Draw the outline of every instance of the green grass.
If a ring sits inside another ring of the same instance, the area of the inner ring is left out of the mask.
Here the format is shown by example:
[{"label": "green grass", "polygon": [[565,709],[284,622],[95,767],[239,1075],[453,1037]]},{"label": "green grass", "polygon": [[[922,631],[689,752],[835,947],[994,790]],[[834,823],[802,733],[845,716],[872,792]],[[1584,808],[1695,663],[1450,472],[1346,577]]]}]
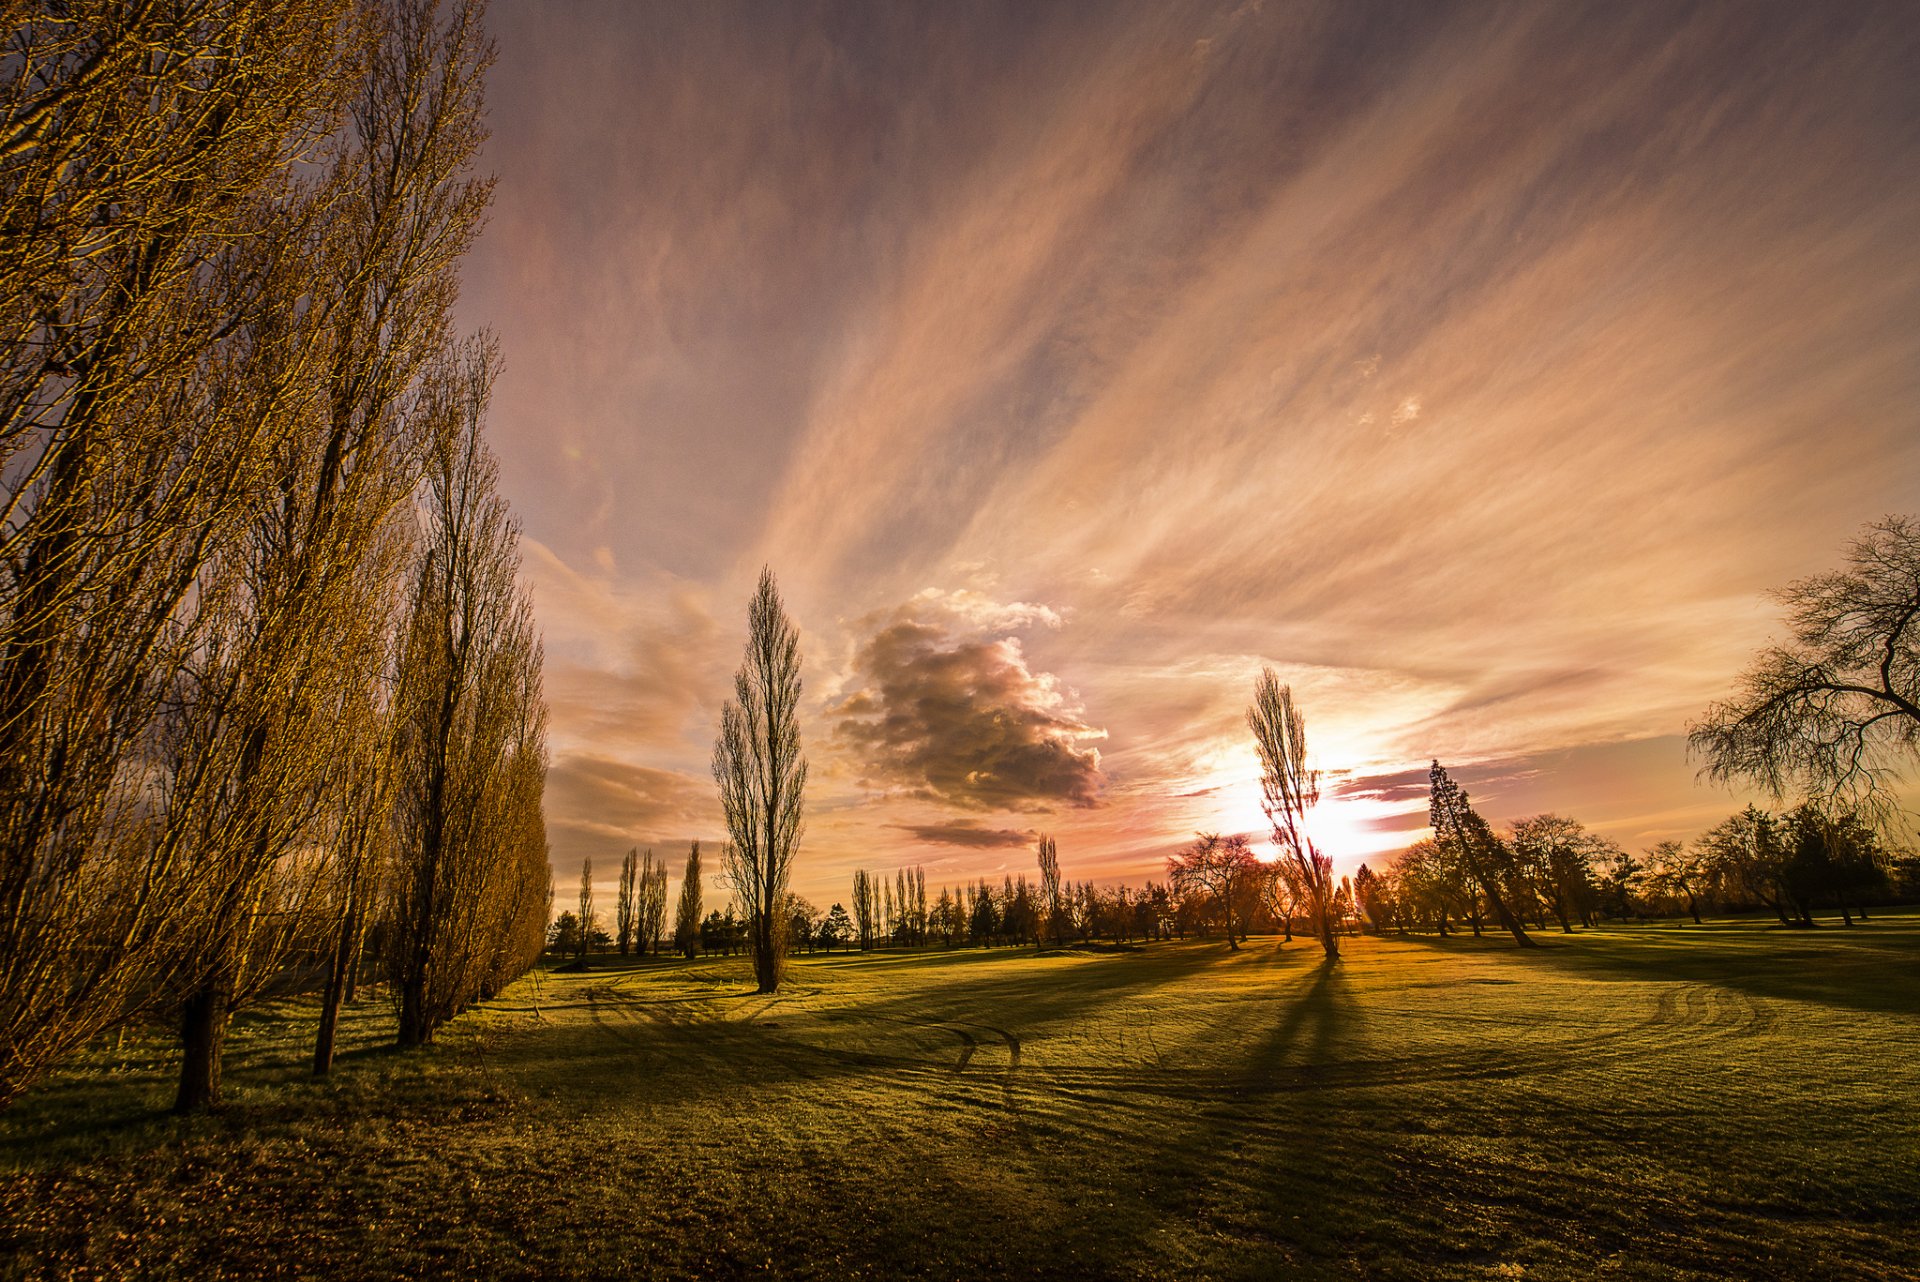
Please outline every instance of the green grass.
[{"label": "green grass", "polygon": [[402,1055],[379,1048],[391,1026],[378,1002],[355,1010],[335,1079],[303,1079],[313,1010],[296,1002],[248,1016],[237,1030],[226,1110],[187,1122],[164,1117],[173,1069],[164,1039],[111,1041],[0,1117],[0,1239],[15,1251],[1,1272],[85,1276],[723,1276],[758,1271],[820,1277],[1161,1276],[1165,1277],[1920,1278],[1920,919],[1887,917],[1852,931],[1785,932],[1749,924],[1601,929],[1524,953],[1495,940],[1352,940],[1338,967],[1321,967],[1309,946],[1171,944],[1128,953],[959,953],[799,959],[778,998],[754,997],[742,962],[653,963],[527,980],[449,1028],[436,1048]]}]

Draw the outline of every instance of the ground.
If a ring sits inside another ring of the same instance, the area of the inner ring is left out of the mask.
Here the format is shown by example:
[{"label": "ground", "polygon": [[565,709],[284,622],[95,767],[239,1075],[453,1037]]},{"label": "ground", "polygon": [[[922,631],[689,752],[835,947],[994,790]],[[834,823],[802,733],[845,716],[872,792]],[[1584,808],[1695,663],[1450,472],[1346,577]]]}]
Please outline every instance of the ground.
[{"label": "ground", "polygon": [[1546,938],[1535,952],[1498,940],[1354,939],[1332,968],[1308,944],[1182,942],[1129,951],[1009,951],[799,957],[778,997],[756,996],[741,960],[612,962],[583,975],[532,975],[416,1053],[387,1051],[391,1014],[377,999],[355,1008],[334,1079],[304,1078],[314,1008],[291,1001],[240,1021],[223,1112],[189,1121],[165,1117],[172,1066],[164,1037],[127,1034],[107,1041],[0,1117],[0,1276],[734,1276],[897,1277],[1920,1278],[1920,917],[1883,917],[1851,930],[1781,931],[1750,922],[1643,925]]}]

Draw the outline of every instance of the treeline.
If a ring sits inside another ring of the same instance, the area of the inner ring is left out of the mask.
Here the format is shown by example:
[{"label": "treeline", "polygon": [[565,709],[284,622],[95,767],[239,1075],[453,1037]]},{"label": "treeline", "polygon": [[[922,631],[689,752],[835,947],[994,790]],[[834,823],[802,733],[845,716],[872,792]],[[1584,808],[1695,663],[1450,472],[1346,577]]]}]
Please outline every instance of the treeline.
[{"label": "treeline", "polygon": [[517,580],[518,538],[481,431],[497,357],[490,343],[453,332],[457,264],[479,229],[491,187],[470,174],[483,129],[481,77],[492,56],[477,3],[422,0],[214,0],[182,6],[81,0],[27,7],[15,18],[0,78],[0,831],[0,1101],[11,1101],[63,1054],[131,1017],[176,1018],[184,1049],[178,1108],[218,1102],[225,1031],[236,1009],[293,989],[324,994],[314,1070],[328,1071],[339,1005],[374,973],[389,981],[403,1044],[425,1041],[459,1009],[518,975],[537,957],[551,900],[541,803],[546,766],[540,648]]},{"label": "treeline", "polygon": [[[1691,843],[1665,840],[1636,855],[1569,818],[1548,814],[1520,820],[1500,832],[1488,829],[1476,852],[1442,834],[1417,843],[1378,874],[1361,866],[1350,884],[1357,923],[1367,930],[1450,932],[1498,923],[1497,904],[1522,924],[1569,933],[1604,920],[1685,914],[1698,924],[1707,911],[1766,911],[1785,925],[1812,927],[1816,908],[1837,911],[1847,926],[1877,904],[1920,889],[1913,862],[1897,855],[1871,823],[1857,813],[1807,802],[1779,814],[1749,806]],[[1491,873],[1492,893],[1474,876],[1474,858]]]}]

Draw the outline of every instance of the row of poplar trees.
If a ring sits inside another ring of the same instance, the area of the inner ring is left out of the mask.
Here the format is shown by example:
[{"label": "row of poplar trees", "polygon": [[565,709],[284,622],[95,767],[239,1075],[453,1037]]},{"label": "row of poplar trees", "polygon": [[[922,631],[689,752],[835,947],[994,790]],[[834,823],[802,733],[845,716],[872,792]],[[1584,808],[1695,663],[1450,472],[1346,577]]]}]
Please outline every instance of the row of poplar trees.
[{"label": "row of poplar trees", "polygon": [[0,1104],[15,1098],[63,1054],[131,1017],[177,1018],[184,1050],[179,1109],[218,1102],[224,1033],[236,1008],[296,986],[325,993],[315,1070],[327,1071],[338,1008],[369,953],[384,960],[404,1043],[424,1042],[461,1007],[529,966],[540,949],[550,893],[541,805],[545,758],[540,646],[517,582],[518,541],[481,428],[497,357],[489,341],[454,332],[457,264],[480,228],[491,188],[470,171],[483,137],[482,77],[493,55],[475,2],[422,0],[46,0],[12,7],[0,85]]}]

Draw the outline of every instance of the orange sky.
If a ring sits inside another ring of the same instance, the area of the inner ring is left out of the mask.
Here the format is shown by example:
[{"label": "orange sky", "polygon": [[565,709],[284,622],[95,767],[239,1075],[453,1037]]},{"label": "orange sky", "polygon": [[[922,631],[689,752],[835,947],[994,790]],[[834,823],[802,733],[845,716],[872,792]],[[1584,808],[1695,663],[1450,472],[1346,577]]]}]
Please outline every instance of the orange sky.
[{"label": "orange sky", "polygon": [[1032,868],[1032,834],[1054,833],[1069,877],[1143,879],[1196,829],[1253,830],[1261,821],[1244,709],[1263,663],[1293,684],[1323,766],[1342,780],[1324,835],[1345,867],[1403,845],[1424,821],[1426,761],[1454,764],[1490,819],[1560,810],[1637,847],[1713,824],[1736,803],[1695,783],[1680,736],[1774,626],[1766,589],[1832,565],[1862,522],[1920,498],[1920,28],[1909,5],[1221,4],[701,5],[495,1],[489,166],[500,178],[492,224],[468,266],[464,317],[499,333],[507,361],[491,414],[547,646],[553,753],[548,825],[562,897],[589,855],[605,885],[633,843],[680,858],[687,838],[722,834],[707,761],[759,567],[772,564],[804,639],[810,819],[795,882],[822,905],[845,898],[852,868],[925,864],[930,883]]}]

